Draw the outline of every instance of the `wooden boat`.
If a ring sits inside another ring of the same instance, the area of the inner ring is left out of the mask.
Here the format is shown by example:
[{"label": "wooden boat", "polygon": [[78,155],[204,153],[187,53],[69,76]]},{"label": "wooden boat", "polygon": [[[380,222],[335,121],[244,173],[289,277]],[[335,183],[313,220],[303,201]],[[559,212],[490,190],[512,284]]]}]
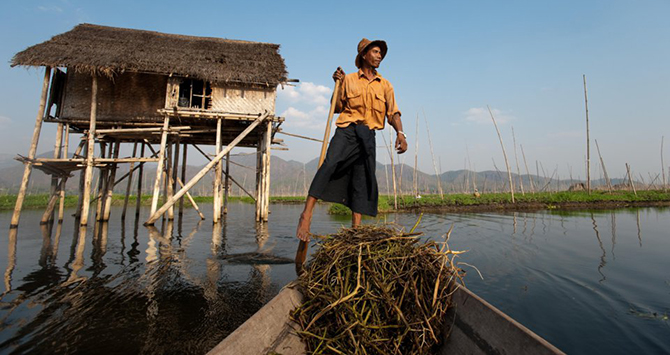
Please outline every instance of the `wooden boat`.
[{"label": "wooden boat", "polygon": [[[456,305],[448,315],[451,329],[443,332],[449,336],[437,353],[438,354],[564,354],[560,350],[533,332],[491,305],[464,287],[459,286],[453,295],[452,301]],[[282,290],[279,294],[207,354],[214,355],[258,355],[273,354],[294,355],[305,354],[305,347],[295,332],[297,325],[289,319],[289,313],[302,302],[303,295],[296,289],[289,286]]]}]

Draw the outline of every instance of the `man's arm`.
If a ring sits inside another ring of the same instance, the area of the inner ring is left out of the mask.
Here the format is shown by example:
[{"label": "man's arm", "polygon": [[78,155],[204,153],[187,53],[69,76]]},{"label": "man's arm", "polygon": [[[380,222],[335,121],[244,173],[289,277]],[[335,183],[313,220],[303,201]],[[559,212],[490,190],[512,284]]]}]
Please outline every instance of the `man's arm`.
[{"label": "man's arm", "polygon": [[389,124],[396,130],[397,134],[396,142],[395,147],[399,155],[403,153],[407,150],[407,143],[405,135],[403,129],[401,120],[401,116],[399,112],[395,112],[389,120]]}]

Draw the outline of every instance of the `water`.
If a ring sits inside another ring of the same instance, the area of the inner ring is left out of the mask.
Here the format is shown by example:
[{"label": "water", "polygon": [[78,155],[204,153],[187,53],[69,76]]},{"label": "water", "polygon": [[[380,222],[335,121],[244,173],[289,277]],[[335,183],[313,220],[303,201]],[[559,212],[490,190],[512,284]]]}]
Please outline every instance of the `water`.
[{"label": "water", "polygon": [[[120,209],[112,210],[112,221],[104,226],[88,228],[83,244],[71,218],[50,230],[39,227],[40,210],[24,210],[17,236],[0,239],[0,268],[6,266],[0,308],[0,353],[203,353],[214,346],[296,277],[293,264],[282,264],[283,258],[293,258],[296,248],[295,227],[302,205],[273,205],[269,223],[259,226],[253,222],[254,205],[232,203],[228,217],[217,228],[211,224],[211,205],[202,208],[210,213],[203,223],[191,209],[180,223],[149,229],[129,219],[124,225],[119,221]],[[481,272],[464,264],[468,288],[568,353],[608,354],[647,353],[670,353],[670,234],[670,209],[642,209],[607,212],[551,212],[495,214],[425,214],[419,228],[429,238],[439,238],[454,224],[450,245],[455,250],[470,250],[458,259],[477,268]],[[324,205],[316,208],[312,232],[329,233],[350,222],[347,218],[328,216]],[[390,214],[378,220],[409,227],[416,222],[418,214]],[[0,213],[0,226],[9,226],[10,211]],[[148,211],[143,209],[140,222],[147,218]]]}]

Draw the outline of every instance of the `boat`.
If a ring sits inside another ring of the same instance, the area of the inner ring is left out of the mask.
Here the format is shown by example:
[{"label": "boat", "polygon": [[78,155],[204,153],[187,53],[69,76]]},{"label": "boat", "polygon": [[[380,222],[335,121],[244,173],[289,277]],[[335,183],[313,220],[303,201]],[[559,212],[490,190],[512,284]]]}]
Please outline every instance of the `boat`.
[{"label": "boat", "polygon": [[[447,338],[435,354],[449,354],[565,354],[556,347],[461,285],[457,285],[451,300],[454,305],[447,314],[447,326],[442,335]],[[296,286],[289,285],[268,303],[208,353],[210,355],[266,355],[271,354],[294,355],[306,354],[305,346],[295,331],[299,326],[290,319],[289,313],[302,303],[303,296]]]}]

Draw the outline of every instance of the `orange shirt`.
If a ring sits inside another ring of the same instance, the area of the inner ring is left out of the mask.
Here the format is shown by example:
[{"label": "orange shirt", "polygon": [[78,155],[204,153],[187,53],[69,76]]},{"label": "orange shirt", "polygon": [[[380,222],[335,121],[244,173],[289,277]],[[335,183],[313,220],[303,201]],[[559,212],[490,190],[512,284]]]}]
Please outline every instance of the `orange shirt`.
[{"label": "orange shirt", "polygon": [[377,73],[371,81],[366,78],[361,69],[358,72],[347,74],[344,79],[339,91],[339,99],[336,101],[335,112],[340,114],[336,122],[337,127],[345,127],[352,123],[363,123],[373,130],[379,130],[384,128],[385,122],[384,118],[390,119],[396,113],[400,113],[395,100],[394,91],[390,82]]}]

